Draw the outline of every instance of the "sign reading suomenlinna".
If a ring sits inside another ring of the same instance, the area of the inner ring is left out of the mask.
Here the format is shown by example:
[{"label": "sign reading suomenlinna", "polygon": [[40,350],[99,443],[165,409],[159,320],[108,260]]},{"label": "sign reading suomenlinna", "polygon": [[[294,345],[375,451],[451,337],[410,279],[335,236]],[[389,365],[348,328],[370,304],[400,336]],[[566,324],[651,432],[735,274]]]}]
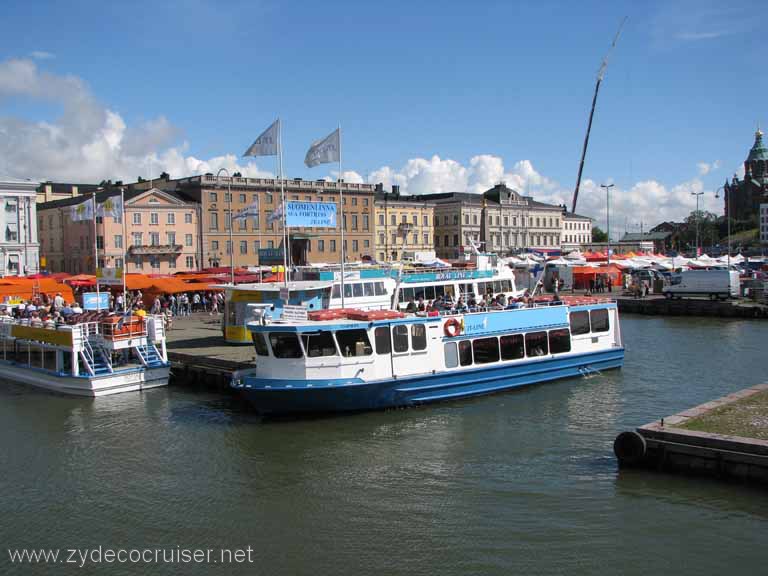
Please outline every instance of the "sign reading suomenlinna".
[{"label": "sign reading suomenlinna", "polygon": [[289,227],[336,227],[336,212],[337,208],[335,203],[311,202],[286,202],[286,225]]}]

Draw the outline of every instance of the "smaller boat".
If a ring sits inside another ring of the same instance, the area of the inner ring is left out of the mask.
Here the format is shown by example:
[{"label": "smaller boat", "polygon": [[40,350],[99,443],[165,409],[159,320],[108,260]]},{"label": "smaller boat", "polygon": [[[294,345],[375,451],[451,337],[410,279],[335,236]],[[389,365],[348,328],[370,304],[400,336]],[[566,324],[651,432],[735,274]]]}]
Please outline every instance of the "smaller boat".
[{"label": "smaller boat", "polygon": [[0,319],[0,378],[31,385],[66,394],[92,397],[151,388],[167,385],[170,365],[167,356],[165,332],[162,316],[120,316],[91,313],[86,313],[74,323],[48,327],[30,326],[28,320]]}]

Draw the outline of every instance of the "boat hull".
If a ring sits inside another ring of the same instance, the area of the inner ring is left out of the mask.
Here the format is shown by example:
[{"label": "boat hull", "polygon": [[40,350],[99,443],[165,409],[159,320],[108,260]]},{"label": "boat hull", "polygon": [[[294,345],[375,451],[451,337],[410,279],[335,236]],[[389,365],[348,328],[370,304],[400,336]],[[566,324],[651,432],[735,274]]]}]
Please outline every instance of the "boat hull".
[{"label": "boat hull", "polygon": [[164,386],[168,384],[170,366],[163,366],[125,370],[106,375],[93,377],[85,376],[58,375],[47,371],[5,363],[0,363],[0,379],[21,383],[68,395],[91,397],[102,396],[126,392],[137,391]]},{"label": "boat hull", "polygon": [[558,379],[585,375],[623,366],[624,348],[616,347],[603,351],[559,356],[511,364],[495,364],[471,369],[418,375],[406,378],[369,382],[354,380],[317,381],[310,383],[265,380],[246,376],[236,386],[257,411],[266,414],[282,414],[359,411],[411,406],[447,400],[472,397]]}]

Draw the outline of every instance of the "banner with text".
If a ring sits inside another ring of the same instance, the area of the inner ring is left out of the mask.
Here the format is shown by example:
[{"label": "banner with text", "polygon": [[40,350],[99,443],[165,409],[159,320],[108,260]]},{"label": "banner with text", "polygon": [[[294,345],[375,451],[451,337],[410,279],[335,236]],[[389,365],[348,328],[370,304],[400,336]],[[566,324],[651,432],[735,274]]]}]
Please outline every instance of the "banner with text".
[{"label": "banner with text", "polygon": [[335,203],[316,202],[304,202],[292,201],[286,203],[286,225],[289,227],[336,227],[336,210],[337,208]]}]

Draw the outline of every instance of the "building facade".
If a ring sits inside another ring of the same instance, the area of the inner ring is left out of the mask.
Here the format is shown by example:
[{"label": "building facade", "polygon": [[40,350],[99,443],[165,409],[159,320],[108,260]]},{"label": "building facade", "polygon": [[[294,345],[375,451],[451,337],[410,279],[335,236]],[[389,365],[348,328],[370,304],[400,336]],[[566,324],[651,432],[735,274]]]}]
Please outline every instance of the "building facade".
[{"label": "building facade", "polygon": [[724,209],[726,217],[742,221],[758,217],[759,205],[768,201],[768,150],[762,140],[763,132],[758,129],[755,135],[755,142],[744,163],[745,174],[741,181],[735,174],[730,182],[726,181],[724,188]]},{"label": "building facade", "polygon": [[[179,196],[199,205],[200,215],[198,234],[201,240],[201,267],[229,266],[231,254],[235,266],[250,266],[282,263],[283,231],[282,219],[270,219],[281,205],[281,183],[279,179],[264,178],[222,177],[208,174],[179,179],[154,180],[154,185],[163,189],[175,191]],[[318,202],[335,203],[337,207],[337,226],[333,228],[289,228],[289,261],[296,265],[325,262],[339,262],[341,255],[340,224],[345,226],[345,259],[351,262],[374,254],[374,186],[369,184],[341,183],[321,180],[283,179],[286,201]],[[231,214],[258,202],[257,216],[246,219],[237,219],[230,231]],[[148,181],[129,185],[133,190],[148,186]],[[339,205],[340,195],[343,205]]]},{"label": "building facade", "polygon": [[0,277],[37,274],[39,270],[40,258],[35,201],[37,182],[8,180],[0,182],[0,225],[3,231],[0,241]]},{"label": "building facade", "polygon": [[84,184],[62,183],[48,181],[39,184],[36,190],[36,203],[40,204],[57,200],[70,199],[83,195],[90,194],[101,189],[99,186],[91,184]]},{"label": "building facade", "polygon": [[768,245],[768,203],[764,203],[760,205],[759,232],[760,230],[760,242]]},{"label": "building facade", "polygon": [[479,245],[484,244],[484,249],[506,255],[530,250],[545,251],[560,251],[562,228],[562,207],[538,202],[502,184],[498,184],[483,194],[461,193],[428,194],[421,197],[434,203],[435,249],[439,258],[457,259],[474,244]]},{"label": "building facade", "polygon": [[[199,207],[174,194],[156,189],[124,191],[124,221],[120,214],[95,217],[96,241],[94,246],[94,219],[72,221],[72,209],[83,203],[92,201],[93,194],[44,203],[38,206],[38,226],[41,236],[41,250],[48,272],[95,273],[94,251],[98,252],[99,267],[123,268],[128,273],[163,274],[197,270],[200,264]],[[119,188],[95,193],[96,203],[105,203],[120,196]]]},{"label": "building facade", "polygon": [[406,260],[416,252],[430,252],[434,250],[434,203],[424,200],[421,196],[401,195],[398,186],[392,186],[392,193],[384,192],[382,184],[377,184],[375,196],[375,257],[379,262]]},{"label": "building facade", "polygon": [[561,249],[564,254],[576,250],[582,250],[582,247],[592,242],[592,232],[593,220],[589,217],[563,211],[562,216]]}]

